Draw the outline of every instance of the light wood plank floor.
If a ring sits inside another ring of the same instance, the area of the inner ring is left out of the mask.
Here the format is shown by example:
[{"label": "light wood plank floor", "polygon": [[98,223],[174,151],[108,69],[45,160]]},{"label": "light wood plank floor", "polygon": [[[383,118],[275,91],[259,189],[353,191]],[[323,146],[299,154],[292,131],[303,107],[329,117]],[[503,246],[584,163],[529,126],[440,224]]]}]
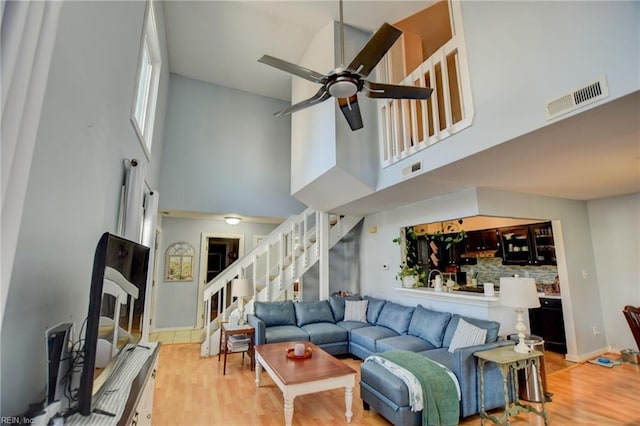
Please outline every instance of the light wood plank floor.
[{"label": "light wood plank floor", "polygon": [[[160,351],[154,398],[153,425],[158,426],[187,425],[191,426],[208,425],[284,425],[282,394],[265,372],[261,387],[255,388],[255,373],[250,370],[248,356],[243,362],[240,354],[229,355],[226,375],[222,376],[222,364],[216,357],[200,358],[198,344],[163,344]],[[640,366],[624,363],[611,369],[587,363],[581,364],[569,363],[548,353],[547,364],[547,380],[549,389],[553,394],[553,401],[547,405],[551,425],[640,425]],[[344,390],[334,390],[295,398],[293,426],[345,425]],[[372,411],[363,411],[358,384],[354,390],[352,425],[389,425],[386,420]],[[544,424],[537,416],[521,414],[512,420],[512,424],[533,425]],[[460,425],[480,425],[479,416],[472,416],[463,420]],[[361,361],[347,358],[343,361],[358,371]]]}]

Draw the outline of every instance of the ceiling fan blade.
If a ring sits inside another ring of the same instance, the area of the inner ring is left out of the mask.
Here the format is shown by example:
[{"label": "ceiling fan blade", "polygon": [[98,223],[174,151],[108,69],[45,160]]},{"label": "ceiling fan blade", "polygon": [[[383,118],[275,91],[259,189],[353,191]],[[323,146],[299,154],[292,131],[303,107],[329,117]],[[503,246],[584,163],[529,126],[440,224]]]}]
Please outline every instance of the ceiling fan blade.
[{"label": "ceiling fan blade", "polygon": [[337,98],[338,104],[352,131],[354,131],[363,128],[362,118],[358,104],[357,95],[354,95],[349,98]]},{"label": "ceiling fan blade", "polygon": [[314,96],[291,106],[285,109],[274,114],[277,118],[278,117],[289,114],[320,103],[327,99],[331,97],[330,95],[323,86]]},{"label": "ceiling fan blade", "polygon": [[364,81],[364,88],[367,96],[371,98],[411,99],[428,99],[431,95],[434,89],[420,87],[401,85],[394,85]]},{"label": "ceiling fan blade", "polygon": [[263,55],[258,61],[278,69],[292,74],[302,78],[313,82],[322,84],[325,80],[326,76],[314,71],[289,62],[267,55]]},{"label": "ceiling fan blade", "polygon": [[382,58],[400,36],[402,32],[388,23],[384,23],[356,56],[348,67],[351,70],[364,77],[368,76]]}]

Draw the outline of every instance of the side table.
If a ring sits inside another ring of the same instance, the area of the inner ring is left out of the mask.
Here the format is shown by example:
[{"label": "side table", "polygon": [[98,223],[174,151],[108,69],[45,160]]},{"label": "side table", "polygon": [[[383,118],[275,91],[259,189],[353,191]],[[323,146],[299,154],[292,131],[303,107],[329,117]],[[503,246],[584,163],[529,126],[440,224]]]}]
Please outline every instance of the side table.
[{"label": "side table", "polygon": [[[221,329],[220,346],[218,356],[218,362],[222,354],[224,354],[223,375],[227,374],[226,373],[227,353],[242,353],[244,359],[244,354],[245,352],[249,354],[251,362],[251,370],[253,371],[255,361],[254,350],[254,327],[249,324],[237,325],[232,325],[226,321],[220,324]],[[246,334],[249,338],[249,345],[247,350],[237,351],[230,352],[228,347],[229,341],[229,337],[233,335],[239,335],[241,334]]]},{"label": "side table", "polygon": [[[541,382],[539,361],[544,353],[537,351],[533,351],[527,354],[519,353],[514,351],[513,346],[504,346],[488,350],[473,353],[478,359],[480,371],[480,398],[481,404],[480,409],[481,425],[484,425],[484,419],[486,418],[497,424],[503,424],[510,425],[509,417],[517,415],[520,412],[531,412],[543,418],[546,426],[548,423],[548,418],[545,405],[545,398],[542,398],[542,406],[540,410],[530,404],[522,403],[519,398],[518,391],[518,370],[529,368],[533,364],[537,373],[539,384]],[[502,415],[499,417],[487,414],[485,410],[484,373],[484,367],[487,362],[492,362],[497,365],[503,377],[503,381],[505,404],[505,409]],[[509,401],[509,389],[515,400],[512,404]],[[509,377],[511,377],[511,390],[509,387]]]}]

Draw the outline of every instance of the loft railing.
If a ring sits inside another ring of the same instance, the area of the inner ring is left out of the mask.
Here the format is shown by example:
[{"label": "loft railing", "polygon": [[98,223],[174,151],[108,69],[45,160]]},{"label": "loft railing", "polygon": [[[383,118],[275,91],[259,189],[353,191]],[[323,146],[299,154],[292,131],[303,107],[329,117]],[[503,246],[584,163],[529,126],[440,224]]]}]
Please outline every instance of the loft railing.
[{"label": "loft railing", "polygon": [[[211,336],[212,332],[218,329],[219,319],[225,319],[238,305],[231,299],[231,286],[234,278],[243,277],[251,279],[254,287],[254,292],[247,306],[251,310],[254,300],[265,301],[274,301],[292,297],[294,285],[307,270],[320,259],[320,239],[322,234],[319,227],[321,213],[309,208],[299,215],[290,217],[263,240],[206,285],[203,296],[205,336]],[[338,241],[360,221],[361,217],[331,215],[328,220],[329,232],[329,248]],[[205,339],[201,352],[204,356],[208,356],[210,351],[209,337]]]},{"label": "loft railing", "polygon": [[431,145],[452,135],[471,125],[474,113],[465,45],[462,35],[456,35],[406,77],[398,84],[433,88],[433,92],[429,100],[387,100],[378,102],[378,111],[381,151],[381,166],[386,167],[426,148]]}]

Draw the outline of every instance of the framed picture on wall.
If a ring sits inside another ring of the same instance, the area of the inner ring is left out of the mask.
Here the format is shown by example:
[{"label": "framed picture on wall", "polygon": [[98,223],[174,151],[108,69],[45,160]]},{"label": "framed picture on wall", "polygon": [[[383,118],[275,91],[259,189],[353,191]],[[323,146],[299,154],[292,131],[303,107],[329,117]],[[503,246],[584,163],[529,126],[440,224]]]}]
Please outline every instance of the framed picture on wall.
[{"label": "framed picture on wall", "polygon": [[193,281],[193,262],[195,251],[192,245],[187,242],[177,242],[172,244],[167,248],[165,264],[165,281]]}]

